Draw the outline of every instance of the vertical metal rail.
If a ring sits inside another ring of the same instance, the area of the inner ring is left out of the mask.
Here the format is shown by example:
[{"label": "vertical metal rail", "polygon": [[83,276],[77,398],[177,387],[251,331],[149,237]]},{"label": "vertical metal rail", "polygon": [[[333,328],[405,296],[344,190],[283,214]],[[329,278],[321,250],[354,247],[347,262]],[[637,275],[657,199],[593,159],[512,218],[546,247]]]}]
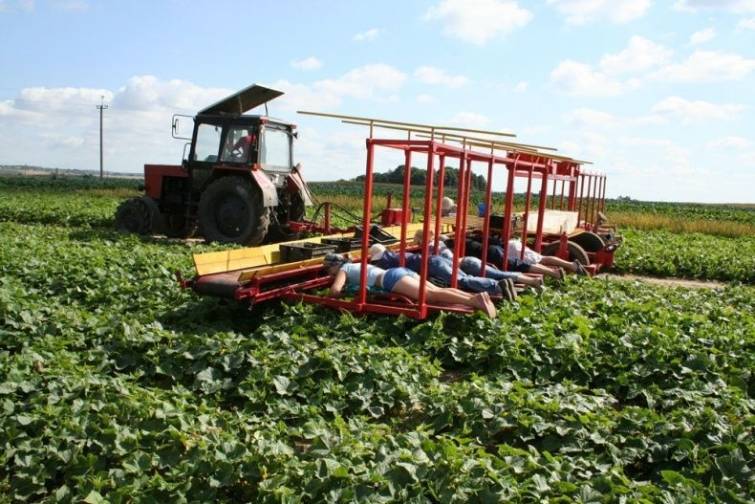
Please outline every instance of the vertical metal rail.
[{"label": "vertical metal rail", "polygon": [[[435,149],[435,144],[432,140],[429,145],[427,156],[426,191],[424,204],[424,208],[421,251],[422,253],[422,259],[420,277],[420,286],[418,300],[419,317],[424,319],[427,315],[426,290],[426,286],[429,273],[429,264],[430,250],[429,235],[432,217],[432,201],[433,177]],[[440,217],[436,214],[436,223]]]},{"label": "vertical metal rail", "polygon": [[504,271],[508,271],[508,244],[511,234],[511,221],[513,210],[514,188],[515,173],[518,167],[518,163],[521,155],[517,153],[514,159],[513,165],[509,167],[508,173],[507,186],[502,232],[503,264],[501,265]]},{"label": "vertical metal rail", "polygon": [[463,202],[463,194],[465,175],[465,171],[467,156],[466,144],[464,143],[462,148],[462,152],[459,159],[459,170],[457,194],[457,208],[454,233],[454,259],[452,262],[452,270],[451,287],[457,288],[458,263],[458,258],[461,251],[461,241],[465,238],[460,235],[462,220],[462,216],[459,205]]},{"label": "vertical metal rail", "polygon": [[482,248],[481,254],[482,268],[480,274],[481,278],[486,276],[486,270],[489,241],[491,208],[492,198],[492,187],[494,160],[494,150],[491,148],[491,157],[488,163],[487,179],[487,183],[484,203],[485,207],[484,219],[483,223]]},{"label": "vertical metal rail", "polygon": [[570,165],[569,170],[570,181],[569,182],[569,189],[568,210],[573,211],[576,209],[577,183],[578,178],[575,173],[575,169],[574,165]]},{"label": "vertical metal rail", "polygon": [[[547,194],[547,188],[548,176],[553,166],[550,161],[546,161],[546,169],[542,172],[542,177],[540,194],[540,198],[538,206],[538,219],[536,231],[536,238],[534,246],[534,250],[540,253],[542,246],[542,237],[544,222],[544,215],[546,206]],[[554,179],[554,188],[557,181]]]},{"label": "vertical metal rail", "polygon": [[367,293],[367,265],[369,241],[369,231],[371,223],[372,189],[373,191],[373,165],[374,147],[372,138],[367,140],[367,151],[366,172],[364,188],[363,223],[363,228],[361,249],[360,268],[360,285],[359,289],[357,310],[361,311],[366,303]]},{"label": "vertical metal rail", "polygon": [[445,173],[445,154],[439,154],[439,167],[437,196],[435,214],[436,212],[436,217],[434,233],[434,254],[439,254],[439,246],[441,225],[442,202],[444,195]]},{"label": "vertical metal rail", "polygon": [[583,201],[584,197],[585,181],[585,175],[580,173],[578,177],[579,183],[579,198],[578,217],[578,221],[577,225],[580,226],[584,216],[582,212]]},{"label": "vertical metal rail", "polygon": [[461,245],[459,258],[466,256],[466,242],[467,224],[469,208],[469,201],[472,188],[472,160],[468,158],[467,165],[467,170],[465,180],[464,205],[464,209],[462,217],[462,230],[463,238]]},{"label": "vertical metal rail", "polygon": [[588,177],[588,188],[587,192],[586,213],[586,219],[585,219],[588,224],[592,224],[592,213],[591,208],[593,188],[593,177],[591,173]]},{"label": "vertical metal rail", "polygon": [[606,200],[605,195],[606,191],[607,175],[603,175],[603,182],[601,200],[601,211],[605,212],[605,202]]},{"label": "vertical metal rail", "polygon": [[561,192],[559,206],[559,210],[563,210],[564,197],[566,181],[562,179],[561,182]]},{"label": "vertical metal rail", "polygon": [[405,266],[407,228],[410,198],[411,176],[411,163],[412,151],[410,146],[406,146],[405,151],[404,175],[403,184],[402,207],[402,219],[401,224],[399,261],[401,268]]},{"label": "vertical metal rail", "polygon": [[[520,259],[524,260],[525,253],[527,242],[527,232],[529,217],[531,198],[531,190],[533,170],[534,169],[531,163],[528,170],[527,187],[525,201],[525,209],[522,230],[520,239],[521,243],[521,248]],[[534,162],[539,162],[539,158],[535,158]]]},{"label": "vertical metal rail", "polygon": [[555,209],[556,191],[556,184],[557,184],[556,180],[553,180],[553,188],[551,198],[551,202],[550,207],[551,209]]}]

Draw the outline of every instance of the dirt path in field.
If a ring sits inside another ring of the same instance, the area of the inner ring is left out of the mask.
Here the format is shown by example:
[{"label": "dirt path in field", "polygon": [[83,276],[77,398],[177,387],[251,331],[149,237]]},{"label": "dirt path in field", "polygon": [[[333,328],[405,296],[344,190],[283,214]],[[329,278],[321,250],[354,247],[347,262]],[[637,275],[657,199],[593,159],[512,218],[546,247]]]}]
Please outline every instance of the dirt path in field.
[{"label": "dirt path in field", "polygon": [[694,280],[674,278],[661,278],[628,274],[624,275],[608,274],[598,274],[597,278],[604,278],[628,281],[639,281],[647,283],[669,287],[704,288],[724,288],[726,284],[718,281],[710,281]]}]

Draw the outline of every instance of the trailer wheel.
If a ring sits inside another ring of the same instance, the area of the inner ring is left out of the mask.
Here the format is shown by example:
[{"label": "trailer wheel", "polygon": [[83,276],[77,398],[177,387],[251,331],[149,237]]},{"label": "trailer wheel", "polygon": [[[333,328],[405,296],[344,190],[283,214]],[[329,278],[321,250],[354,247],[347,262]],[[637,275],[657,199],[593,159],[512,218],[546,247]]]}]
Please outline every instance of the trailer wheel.
[{"label": "trailer wheel", "polygon": [[209,241],[255,245],[260,244],[266,236],[270,220],[270,209],[264,207],[259,189],[252,185],[248,179],[236,176],[226,176],[213,181],[201,195],[198,212],[200,233]]},{"label": "trailer wheel", "polygon": [[[590,261],[587,253],[580,245],[570,240],[567,243],[569,261],[577,261],[584,265],[589,265]],[[548,244],[543,247],[541,254],[548,256],[556,256],[560,246],[559,240]]]},{"label": "trailer wheel", "polygon": [[605,248],[605,241],[598,235],[592,232],[587,231],[575,236],[570,237],[570,241],[575,243],[588,252],[596,252]]},{"label": "trailer wheel", "polygon": [[157,234],[162,232],[162,217],[155,201],[147,196],[141,196],[143,197],[131,198],[121,203],[116,210],[115,219],[115,225],[118,230],[122,232],[144,235],[153,233]]}]

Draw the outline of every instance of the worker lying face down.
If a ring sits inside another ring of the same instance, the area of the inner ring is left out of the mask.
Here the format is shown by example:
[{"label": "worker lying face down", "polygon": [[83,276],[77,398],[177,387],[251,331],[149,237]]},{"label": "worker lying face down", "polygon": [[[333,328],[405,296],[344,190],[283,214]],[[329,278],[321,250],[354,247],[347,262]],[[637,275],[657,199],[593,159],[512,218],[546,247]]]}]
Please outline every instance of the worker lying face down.
[{"label": "worker lying face down", "polygon": [[[514,300],[517,294],[512,281],[509,277],[499,279],[478,277],[469,275],[458,269],[456,277],[458,286],[465,291],[474,292],[482,292],[502,297],[508,300]],[[369,251],[371,264],[383,269],[396,268],[400,266],[400,254],[387,250],[383,244],[373,244]],[[436,279],[450,285],[453,274],[453,269],[451,261],[438,255],[430,255],[428,262],[428,276]],[[421,269],[422,258],[421,254],[407,252],[405,256],[405,267],[415,273],[419,273]]]},{"label": "worker lying face down", "polygon": [[[508,252],[507,269],[510,271],[539,274],[562,280],[566,271],[582,275],[587,275],[585,268],[577,261],[569,262],[554,256],[544,256],[525,246],[524,258],[522,258],[522,242],[518,239],[511,239],[508,243]],[[491,239],[488,246],[487,261],[499,266],[503,265],[504,255],[504,249],[500,240]],[[482,254],[482,243],[468,237],[465,248],[468,253],[479,258]]]},{"label": "worker lying face down", "polygon": [[[460,259],[459,264],[459,268],[464,274],[476,277],[480,277],[484,269],[486,279],[489,278],[496,280],[510,279],[517,283],[533,287],[540,290],[544,284],[541,276],[529,276],[520,271],[503,271],[489,264],[483,265],[481,259],[473,256],[465,256]],[[439,244],[437,255],[446,260],[451,268],[454,256],[454,252],[447,246],[446,242],[448,239],[445,235],[440,235]],[[414,242],[418,245],[422,245],[422,230],[417,230],[414,237]],[[432,253],[434,251],[434,233],[431,229],[429,232],[429,240]]]},{"label": "worker lying face down", "polygon": [[[384,269],[368,263],[366,275],[367,287],[371,290],[379,290],[404,296],[414,300],[419,299],[420,280],[416,273],[406,268],[396,267]],[[488,294],[483,292],[474,294],[451,288],[440,288],[428,282],[426,286],[426,301],[431,304],[454,304],[467,306],[480,311],[492,319],[497,315],[496,310]],[[344,290],[356,291],[360,287],[361,277],[361,263],[352,263],[347,255],[330,253],[325,256],[323,262],[328,274],[334,278],[330,291],[331,295],[337,297],[343,294]]]}]

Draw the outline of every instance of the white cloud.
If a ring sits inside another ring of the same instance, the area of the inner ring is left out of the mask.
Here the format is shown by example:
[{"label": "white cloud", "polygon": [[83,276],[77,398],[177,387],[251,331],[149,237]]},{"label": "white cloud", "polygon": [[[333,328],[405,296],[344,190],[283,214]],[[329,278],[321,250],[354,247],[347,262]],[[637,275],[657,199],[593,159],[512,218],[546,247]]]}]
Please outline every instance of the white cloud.
[{"label": "white cloud", "polygon": [[564,60],[550,74],[551,81],[568,94],[580,96],[616,96],[627,90],[638,86],[640,82],[633,80],[624,82],[609,76],[602,72],[595,70],[589,65],[571,60]]},{"label": "white cloud", "polygon": [[674,82],[711,82],[742,79],[755,70],[755,59],[745,58],[737,54],[714,51],[697,50],[684,61],[680,63],[671,64],[662,68],[653,76],[657,79]]},{"label": "white cloud", "polygon": [[716,104],[700,100],[692,101],[676,96],[672,96],[663,100],[652,107],[652,112],[664,116],[669,116],[679,120],[686,124],[694,122],[717,120],[728,120],[732,119],[742,111],[746,107],[736,104]]},{"label": "white cloud", "polygon": [[514,91],[520,93],[526,92],[528,88],[528,82],[526,81],[519,81],[514,87]]},{"label": "white cloud", "polygon": [[414,76],[422,82],[426,84],[437,85],[444,85],[453,88],[457,88],[463,86],[468,83],[467,77],[460,75],[450,75],[443,69],[430,66],[421,66],[414,71]]},{"label": "white cloud", "polygon": [[476,45],[483,45],[497,36],[507,34],[528,24],[533,17],[532,13],[526,9],[519,6],[518,2],[514,0],[443,0],[439,3],[429,8],[424,16],[426,20],[439,21],[444,25],[445,34]]},{"label": "white cloud", "polygon": [[[435,98],[431,95],[427,94],[418,94],[416,98],[416,102],[423,104],[428,104],[433,103],[435,102]],[[1,108],[0,111],[2,110]]]},{"label": "white cloud", "polygon": [[326,110],[339,106],[344,98],[365,99],[375,99],[381,101],[389,101],[395,98],[394,93],[400,89],[406,80],[406,75],[390,65],[382,64],[369,64],[354,69],[337,78],[319,80],[309,84],[295,83],[285,80],[280,80],[271,84],[272,88],[280,89],[286,93],[280,100],[281,107],[289,111],[300,109]]},{"label": "white cloud", "polygon": [[376,28],[372,28],[363,32],[359,32],[353,36],[353,40],[359,42],[371,41],[376,39],[380,33],[380,29]]},{"label": "white cloud", "polygon": [[696,12],[702,9],[721,9],[736,13],[749,12],[755,12],[755,0],[678,0],[674,5],[675,9],[688,12]]},{"label": "white cloud", "polygon": [[750,18],[748,19],[743,19],[738,23],[737,28],[740,29],[755,30],[755,18]]},{"label": "white cloud", "polygon": [[306,58],[298,60],[294,60],[291,62],[291,66],[298,69],[303,70],[314,70],[318,69],[322,67],[322,63],[317,57],[311,56]]},{"label": "white cloud", "polygon": [[669,49],[664,46],[655,43],[641,36],[634,36],[630,38],[627,48],[617,53],[604,55],[601,59],[600,64],[601,69],[608,74],[615,75],[645,71],[658,66],[668,61],[673,54],[673,50]]},{"label": "white cloud", "polygon": [[132,77],[127,81],[126,85],[118,90],[113,97],[113,106],[120,109],[148,111],[160,109],[167,109],[194,112],[219,100],[233,92],[232,90],[220,88],[205,88],[187,81],[176,79],[164,81],[150,75]]},{"label": "white cloud", "polygon": [[729,136],[716,139],[708,143],[708,148],[721,148],[746,149],[752,146],[752,142],[745,138],[738,136]]},{"label": "white cloud", "polygon": [[714,27],[710,27],[696,32],[691,35],[689,42],[690,45],[697,45],[702,44],[711,40],[716,37],[716,33]]},{"label": "white cloud", "polygon": [[462,127],[475,128],[482,128],[490,124],[491,120],[486,116],[478,113],[470,112],[460,112],[450,119],[451,124]]},{"label": "white cloud", "polygon": [[621,24],[643,17],[651,5],[651,0],[548,0],[547,3],[554,6],[565,17],[568,24],[580,25],[599,20],[605,19],[611,22]]}]

